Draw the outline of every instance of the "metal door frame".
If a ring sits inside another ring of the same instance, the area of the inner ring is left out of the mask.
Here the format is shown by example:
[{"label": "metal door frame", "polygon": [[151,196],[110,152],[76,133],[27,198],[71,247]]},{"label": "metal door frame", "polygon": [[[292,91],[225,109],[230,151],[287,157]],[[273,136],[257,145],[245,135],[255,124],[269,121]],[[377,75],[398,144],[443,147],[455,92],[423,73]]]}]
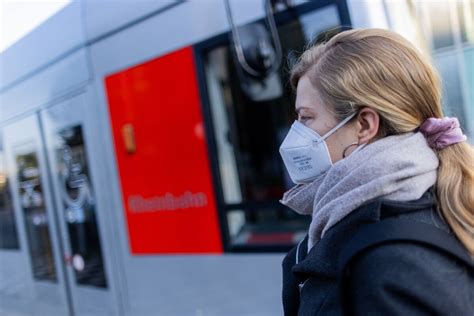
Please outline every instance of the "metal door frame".
[{"label": "metal door frame", "polygon": [[[2,127],[4,132],[5,142],[5,150],[6,162],[11,183],[10,188],[12,196],[13,204],[20,241],[20,253],[26,260],[30,276],[27,286],[31,289],[30,297],[31,301],[31,312],[35,314],[60,313],[71,313],[70,295],[67,284],[67,279],[64,271],[62,246],[60,240],[55,209],[52,196],[51,184],[49,180],[48,166],[46,156],[44,150],[44,142],[40,132],[40,126],[37,113],[36,113],[10,123]],[[16,154],[25,151],[24,147],[31,143],[31,150],[36,153],[40,175],[40,181],[45,201],[45,205],[48,221],[49,235],[52,246],[57,281],[35,280],[32,275],[32,259],[30,258],[28,240],[25,225],[25,218],[23,209],[20,205],[18,182],[18,171],[15,160]],[[18,133],[17,130],[22,130],[23,134]]]},{"label": "metal door frame", "polygon": [[[63,211],[63,204],[60,196],[56,165],[56,159],[53,139],[55,131],[70,126],[81,125],[86,151],[86,157],[93,190],[96,201],[96,218],[107,285],[105,289],[76,284],[75,277],[71,265],[65,267],[69,282],[69,290],[71,294],[72,308],[75,314],[87,314],[100,312],[100,315],[111,314],[115,315],[124,313],[120,302],[116,267],[113,263],[117,259],[111,233],[113,227],[107,221],[112,210],[108,199],[104,194],[103,178],[106,176],[101,168],[101,161],[103,157],[100,140],[97,134],[99,130],[96,111],[89,95],[90,90],[85,89],[82,94],[77,94],[40,111],[40,118],[45,146],[49,160],[49,166],[50,176],[54,193],[54,201],[57,213],[65,254],[71,254],[70,242]],[[84,309],[84,304],[93,308],[105,307],[105,310],[96,310]]]}]

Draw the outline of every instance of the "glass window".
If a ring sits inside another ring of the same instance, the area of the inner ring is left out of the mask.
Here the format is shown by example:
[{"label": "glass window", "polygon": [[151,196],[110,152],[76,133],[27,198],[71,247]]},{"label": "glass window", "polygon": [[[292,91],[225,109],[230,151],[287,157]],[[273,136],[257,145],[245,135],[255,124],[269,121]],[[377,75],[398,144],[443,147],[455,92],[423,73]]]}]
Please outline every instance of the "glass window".
[{"label": "glass window", "polygon": [[9,182],[4,155],[2,131],[0,129],[0,249],[19,249],[18,235],[16,226],[15,217]]},{"label": "glass window", "polygon": [[57,277],[55,268],[53,251],[50,234],[49,224],[44,197],[41,181],[41,174],[37,154],[34,148],[34,144],[32,143],[25,146],[25,149],[16,151],[15,160],[17,167],[18,187],[21,207],[24,213],[25,227],[34,278],[38,280],[47,280],[56,281]]},{"label": "glass window", "polygon": [[416,3],[417,12],[412,16],[418,20],[420,25],[431,25],[432,34],[425,34],[433,44],[431,52],[434,62],[441,76],[443,88],[443,107],[446,115],[458,117],[465,132],[468,136],[468,141],[472,142],[474,135],[473,111],[474,113],[472,88],[474,85],[473,78],[473,57],[472,53],[474,40],[474,2],[467,0],[458,1],[437,1]]},{"label": "glass window", "polygon": [[235,210],[228,211],[227,216],[228,217],[230,241],[233,246],[272,246],[277,245],[290,246],[296,243],[305,236],[309,223],[308,219],[292,213],[282,208],[274,208],[266,209],[261,207],[253,211]]},{"label": "glass window", "polygon": [[469,0],[463,1],[456,1],[457,14],[459,21],[461,36],[461,41],[465,43],[469,43],[474,44],[474,2]]},{"label": "glass window", "polygon": [[473,90],[474,84],[474,47],[471,46],[464,49],[463,52],[464,61],[465,69],[465,74],[468,88],[466,92],[467,97],[466,108],[465,106],[466,112],[466,117],[465,121],[467,125],[470,134],[468,138],[472,144],[474,141],[474,88]]},{"label": "glass window", "polygon": [[[284,192],[293,186],[279,155],[279,147],[295,118],[294,109],[294,94],[288,84],[288,71],[285,57],[278,72],[263,79],[250,79],[250,87],[242,85],[242,78],[235,65],[230,46],[226,43],[208,50],[204,54],[204,67],[218,160],[218,168],[226,214],[230,244],[231,248],[270,246],[292,246],[305,235],[310,221],[310,217],[298,215],[278,202]],[[304,49],[305,45],[316,36],[329,29],[333,31],[341,25],[336,6],[330,5],[299,16],[278,27],[283,56],[297,57]],[[252,92],[261,91],[257,97]]]},{"label": "glass window", "polygon": [[458,117],[463,127],[466,127],[466,117],[464,113],[464,104],[462,90],[461,79],[458,66],[458,57],[456,51],[452,51],[434,56],[434,62],[442,78],[443,90],[443,107],[445,115]]},{"label": "glass window", "polygon": [[434,49],[440,49],[445,47],[454,46],[454,39],[453,35],[452,24],[449,12],[450,12],[449,3],[448,1],[431,1],[426,3],[431,26],[432,34],[433,45]]},{"label": "glass window", "polygon": [[304,34],[305,40],[308,42],[316,38],[325,30],[329,30],[334,29],[339,27],[340,23],[336,6],[331,5],[314,11],[306,14],[302,15],[299,22],[302,30]]},{"label": "glass window", "polygon": [[62,198],[72,254],[72,265],[74,269],[77,284],[106,287],[107,285],[96,216],[96,204],[88,167],[86,151],[81,125],[76,125],[59,131],[57,139],[57,160],[59,164],[60,194]]}]

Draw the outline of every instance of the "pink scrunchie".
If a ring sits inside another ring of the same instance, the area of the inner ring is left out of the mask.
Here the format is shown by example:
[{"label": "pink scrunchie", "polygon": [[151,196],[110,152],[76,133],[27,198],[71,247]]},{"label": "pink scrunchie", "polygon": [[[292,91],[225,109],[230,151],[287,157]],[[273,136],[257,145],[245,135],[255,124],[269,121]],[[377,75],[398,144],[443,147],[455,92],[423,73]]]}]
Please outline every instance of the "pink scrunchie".
[{"label": "pink scrunchie", "polygon": [[446,117],[442,118],[429,118],[422,123],[419,130],[425,137],[430,147],[439,150],[443,149],[449,145],[465,141],[467,138],[462,132],[458,119],[454,117]]}]

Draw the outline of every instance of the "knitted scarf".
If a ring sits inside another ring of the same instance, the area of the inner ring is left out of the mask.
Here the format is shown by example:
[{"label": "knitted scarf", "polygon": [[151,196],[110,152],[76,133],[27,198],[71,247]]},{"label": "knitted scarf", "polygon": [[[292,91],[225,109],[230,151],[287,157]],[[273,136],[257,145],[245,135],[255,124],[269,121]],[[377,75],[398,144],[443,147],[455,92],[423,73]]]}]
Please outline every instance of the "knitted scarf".
[{"label": "knitted scarf", "polygon": [[419,199],[425,191],[435,184],[437,176],[437,170],[439,162],[435,153],[428,145],[422,133],[408,133],[400,135],[386,137],[369,144],[360,150],[337,162],[328,170],[310,183],[297,185],[285,193],[280,202],[300,214],[313,215],[308,234],[308,252],[316,243],[322,239],[327,231],[354,210],[363,204],[376,198],[381,198],[398,201],[406,201]]}]

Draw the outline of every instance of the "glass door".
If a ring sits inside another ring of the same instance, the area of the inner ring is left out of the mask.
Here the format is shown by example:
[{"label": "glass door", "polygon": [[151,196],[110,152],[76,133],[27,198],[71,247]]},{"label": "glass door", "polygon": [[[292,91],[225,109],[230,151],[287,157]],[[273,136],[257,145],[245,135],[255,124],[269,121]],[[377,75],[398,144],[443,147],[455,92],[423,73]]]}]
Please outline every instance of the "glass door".
[{"label": "glass door", "polygon": [[82,94],[44,110],[41,114],[41,119],[50,167],[50,174],[55,194],[55,203],[58,213],[58,220],[63,242],[66,261],[66,273],[68,277],[74,315],[115,315],[119,313],[111,267],[111,247],[106,244],[112,241],[105,237],[107,233],[106,203],[104,201],[104,193],[99,194],[97,184],[100,179],[99,161],[103,159],[100,155],[100,138],[94,130],[94,116],[90,114],[93,108],[88,109]]},{"label": "glass door", "polygon": [[20,250],[27,263],[27,272],[24,278],[27,288],[31,290],[28,296],[28,307],[34,315],[69,315],[69,298],[63,266],[62,255],[51,192],[48,179],[46,158],[44,154],[38,119],[35,114],[29,117],[8,125],[4,129],[4,145],[7,169],[12,203],[19,220],[18,232],[27,245]]}]

